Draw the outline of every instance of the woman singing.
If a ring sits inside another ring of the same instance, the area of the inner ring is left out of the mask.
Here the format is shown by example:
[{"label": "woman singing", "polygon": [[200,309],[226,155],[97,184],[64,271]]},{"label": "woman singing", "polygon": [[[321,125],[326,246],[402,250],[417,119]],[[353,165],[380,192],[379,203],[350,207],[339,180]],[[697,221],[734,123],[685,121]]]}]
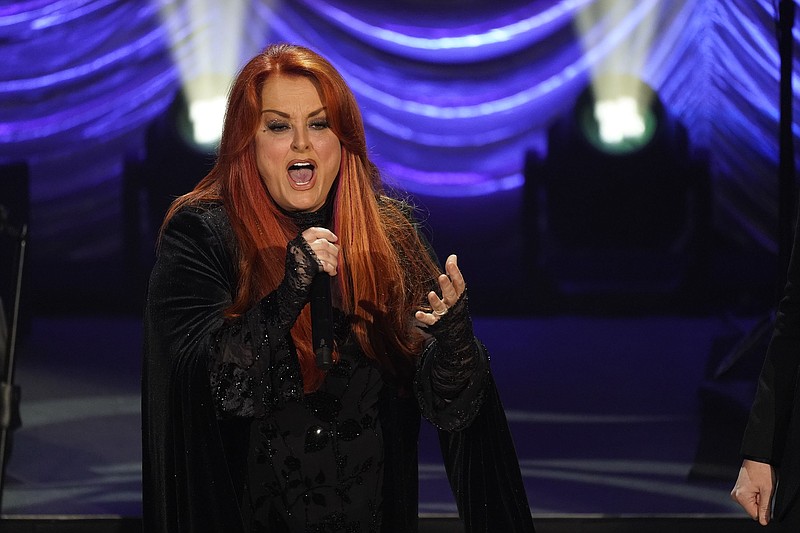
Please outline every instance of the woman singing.
[{"label": "woman singing", "polygon": [[[489,367],[486,349],[473,335],[464,279],[454,254],[447,258],[443,273],[404,202],[385,195],[377,169],[368,158],[362,120],[354,96],[339,73],[326,60],[304,46],[272,45],[245,64],[232,87],[215,168],[189,193],[177,199],[166,214],[147,294],[143,380],[144,531],[155,532],[417,532],[417,443],[421,414],[438,427],[447,472],[467,531],[532,532],[533,526],[514,448]],[[330,281],[333,331],[332,364],[321,369],[315,358],[309,300],[315,279]]]}]

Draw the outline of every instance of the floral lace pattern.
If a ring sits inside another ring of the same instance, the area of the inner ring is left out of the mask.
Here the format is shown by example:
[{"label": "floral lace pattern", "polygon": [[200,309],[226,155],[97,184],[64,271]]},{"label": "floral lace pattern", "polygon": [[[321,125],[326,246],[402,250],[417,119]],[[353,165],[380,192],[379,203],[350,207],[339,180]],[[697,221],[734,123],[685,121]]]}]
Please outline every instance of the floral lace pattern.
[{"label": "floral lace pattern", "polygon": [[272,357],[275,352],[289,353],[288,333],[309,297],[311,283],[319,268],[316,257],[310,247],[302,236],[298,236],[287,244],[285,277],[278,288],[268,295],[251,310],[222,327],[214,337],[209,364],[210,384],[218,417],[262,417],[283,402],[301,399],[303,391],[299,365],[296,357]]},{"label": "floral lace pattern", "polygon": [[374,533],[380,532],[383,471],[383,439],[378,414],[378,402],[383,390],[383,382],[379,369],[351,345],[334,368],[329,371],[321,389],[304,397],[301,401],[288,403],[273,411],[269,417],[255,421],[251,429],[250,456],[248,460],[249,521],[251,531],[267,531],[267,526],[280,523],[286,531]]}]

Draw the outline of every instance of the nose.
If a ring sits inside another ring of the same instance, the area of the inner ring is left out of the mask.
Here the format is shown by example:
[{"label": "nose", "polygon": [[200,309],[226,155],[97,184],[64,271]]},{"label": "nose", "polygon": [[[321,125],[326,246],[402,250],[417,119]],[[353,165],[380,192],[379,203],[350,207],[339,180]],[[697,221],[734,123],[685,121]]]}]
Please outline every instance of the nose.
[{"label": "nose", "polygon": [[293,137],[292,142],[292,148],[296,151],[304,151],[308,149],[310,145],[310,142],[308,132],[305,128],[295,128]]}]

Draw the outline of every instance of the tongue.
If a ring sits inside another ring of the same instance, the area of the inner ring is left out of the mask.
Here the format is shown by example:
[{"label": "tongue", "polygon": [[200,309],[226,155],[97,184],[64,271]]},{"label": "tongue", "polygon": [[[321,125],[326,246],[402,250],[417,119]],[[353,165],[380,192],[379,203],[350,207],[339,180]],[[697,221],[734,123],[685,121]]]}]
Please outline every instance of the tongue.
[{"label": "tongue", "polygon": [[293,169],[289,171],[289,175],[292,180],[296,183],[306,183],[311,180],[314,172],[310,169]]}]

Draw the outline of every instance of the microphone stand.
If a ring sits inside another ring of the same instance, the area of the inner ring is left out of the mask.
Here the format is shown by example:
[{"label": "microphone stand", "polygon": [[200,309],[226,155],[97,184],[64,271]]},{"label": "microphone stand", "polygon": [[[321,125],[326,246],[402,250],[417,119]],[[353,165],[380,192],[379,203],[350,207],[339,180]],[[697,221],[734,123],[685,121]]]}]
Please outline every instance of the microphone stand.
[{"label": "microphone stand", "polygon": [[14,384],[14,380],[16,345],[20,311],[20,303],[24,264],[27,241],[27,225],[23,224],[18,230],[10,226],[0,226],[0,230],[17,240],[18,248],[15,283],[11,316],[11,323],[7,343],[7,348],[2,377],[3,381],[0,384],[0,512],[2,508],[2,501],[5,484],[7,460],[10,448],[10,440],[11,432],[21,426],[21,420],[19,411],[20,393],[20,388]]}]

